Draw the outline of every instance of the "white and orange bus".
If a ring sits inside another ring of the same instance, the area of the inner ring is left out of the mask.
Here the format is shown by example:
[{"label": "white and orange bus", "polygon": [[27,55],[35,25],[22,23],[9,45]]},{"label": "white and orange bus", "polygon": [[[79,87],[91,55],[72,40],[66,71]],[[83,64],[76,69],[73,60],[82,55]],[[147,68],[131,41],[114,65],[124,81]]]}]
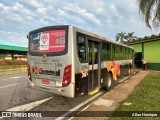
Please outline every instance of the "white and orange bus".
[{"label": "white and orange bus", "polygon": [[134,51],[133,48],[127,46],[107,39],[96,34],[91,33],[73,26],[67,25],[63,25],[61,26],[53,26],[45,27],[29,32],[28,39],[29,39],[28,62],[28,81],[29,87],[40,90],[50,92],[64,96],[70,97],[74,97],[88,94],[92,94],[93,91],[99,89],[103,87],[108,90],[112,87],[114,81],[118,80],[118,79],[123,77],[129,75],[132,63],[133,63],[133,55]]}]

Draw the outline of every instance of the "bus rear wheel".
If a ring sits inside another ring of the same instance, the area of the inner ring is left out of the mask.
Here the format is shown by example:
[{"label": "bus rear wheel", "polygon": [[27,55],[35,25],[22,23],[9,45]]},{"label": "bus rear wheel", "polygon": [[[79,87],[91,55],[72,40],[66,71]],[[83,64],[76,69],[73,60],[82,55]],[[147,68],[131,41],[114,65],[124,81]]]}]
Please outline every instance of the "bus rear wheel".
[{"label": "bus rear wheel", "polygon": [[105,77],[104,81],[105,79],[105,84],[104,88],[107,90],[110,90],[112,86],[113,80],[111,73],[107,73],[109,74]]}]

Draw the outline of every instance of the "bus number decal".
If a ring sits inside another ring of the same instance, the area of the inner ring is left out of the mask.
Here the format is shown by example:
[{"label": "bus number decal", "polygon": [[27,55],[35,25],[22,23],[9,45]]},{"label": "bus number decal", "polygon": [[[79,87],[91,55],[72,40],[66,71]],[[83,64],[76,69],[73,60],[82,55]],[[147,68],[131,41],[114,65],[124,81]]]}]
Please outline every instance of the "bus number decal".
[{"label": "bus number decal", "polygon": [[81,78],[87,77],[88,75],[88,65],[84,64],[85,65],[81,65],[81,69],[82,77]]},{"label": "bus number decal", "polygon": [[55,66],[58,67],[62,67],[62,63],[55,63]]}]

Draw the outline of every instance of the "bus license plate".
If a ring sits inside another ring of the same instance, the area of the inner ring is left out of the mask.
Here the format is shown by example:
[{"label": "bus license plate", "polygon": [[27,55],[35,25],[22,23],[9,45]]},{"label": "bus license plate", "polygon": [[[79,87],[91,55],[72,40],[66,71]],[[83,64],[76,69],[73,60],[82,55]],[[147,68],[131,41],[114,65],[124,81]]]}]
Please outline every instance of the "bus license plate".
[{"label": "bus license plate", "polygon": [[44,84],[49,85],[50,83],[50,81],[48,80],[42,80],[42,84]]}]

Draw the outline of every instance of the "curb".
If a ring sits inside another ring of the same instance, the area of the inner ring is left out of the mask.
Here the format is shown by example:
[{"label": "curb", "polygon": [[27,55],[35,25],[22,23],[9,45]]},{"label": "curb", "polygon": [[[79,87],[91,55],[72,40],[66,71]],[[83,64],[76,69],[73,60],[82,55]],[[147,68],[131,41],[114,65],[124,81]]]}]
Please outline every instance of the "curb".
[{"label": "curb", "polygon": [[23,73],[27,73],[27,70],[16,70],[12,71],[0,71],[0,76],[10,75],[14,74]]},{"label": "curb", "polygon": [[19,68],[17,69],[6,69],[0,70],[0,72],[4,72],[17,71],[24,71],[28,69],[26,68]]}]

